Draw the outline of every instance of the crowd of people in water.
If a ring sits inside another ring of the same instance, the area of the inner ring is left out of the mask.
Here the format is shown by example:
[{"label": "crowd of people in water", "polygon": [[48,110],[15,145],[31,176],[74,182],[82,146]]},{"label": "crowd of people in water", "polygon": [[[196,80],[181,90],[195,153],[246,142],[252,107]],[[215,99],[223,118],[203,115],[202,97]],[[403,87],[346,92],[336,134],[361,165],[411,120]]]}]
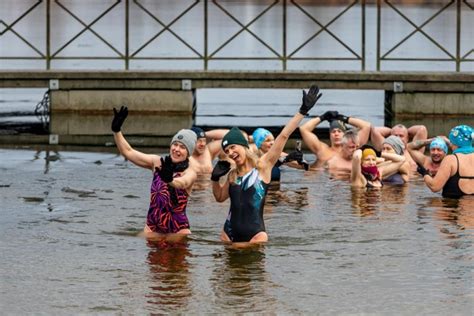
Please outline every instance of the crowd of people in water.
[{"label": "crowd of people in water", "polygon": [[[178,131],[172,138],[168,155],[164,156],[143,153],[132,148],[120,130],[128,114],[128,108],[123,106],[118,111],[114,108],[112,128],[116,145],[122,155],[137,166],[149,169],[153,172],[150,201],[145,228],[147,236],[185,236],[191,233],[186,207],[194,184],[199,177],[208,177],[212,183],[212,191],[217,203],[230,199],[230,208],[221,233],[221,241],[235,243],[260,243],[268,240],[263,217],[265,198],[271,181],[280,181],[280,167],[285,166],[299,169],[303,172],[325,168],[331,171],[341,171],[349,173],[352,187],[378,189],[385,185],[403,185],[414,177],[422,177],[427,187],[434,192],[442,191],[442,197],[458,199],[465,195],[474,195],[474,152],[473,143],[474,129],[466,124],[453,127],[448,136],[438,135],[429,138],[427,128],[420,124],[408,128],[400,124],[391,127],[376,127],[361,119],[344,115],[336,111],[328,111],[299,125],[322,96],[317,86],[313,84],[307,92],[303,90],[302,103],[298,111],[275,138],[270,131],[258,127],[250,136],[236,127],[226,130],[205,131],[198,127]],[[300,147],[289,153],[282,152],[290,136],[298,127],[305,146],[317,157],[313,163],[306,161]],[[324,121],[329,121],[329,145],[320,140],[314,133],[315,128]]]}]

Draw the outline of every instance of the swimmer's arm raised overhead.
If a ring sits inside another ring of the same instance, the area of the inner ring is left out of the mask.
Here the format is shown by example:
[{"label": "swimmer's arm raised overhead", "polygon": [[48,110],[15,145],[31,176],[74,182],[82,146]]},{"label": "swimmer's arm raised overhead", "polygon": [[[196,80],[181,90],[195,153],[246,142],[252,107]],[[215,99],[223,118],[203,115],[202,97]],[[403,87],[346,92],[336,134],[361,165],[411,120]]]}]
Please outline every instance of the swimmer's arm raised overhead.
[{"label": "swimmer's arm raised overhead", "polygon": [[211,160],[212,160],[218,155],[221,150],[221,147],[222,139],[227,132],[230,130],[227,129],[214,129],[216,130],[212,130],[205,132],[206,138],[210,140],[208,144],[207,143],[207,148],[211,156]]},{"label": "swimmer's arm raised overhead", "polygon": [[299,127],[300,133],[304,142],[310,150],[312,152],[317,156],[318,160],[324,161],[329,159],[332,155],[327,144],[319,140],[319,138],[312,132],[322,121],[330,119],[334,119],[338,115],[338,111],[327,111],[322,115],[311,119]]},{"label": "swimmer's arm raised overhead", "polygon": [[213,129],[215,130],[210,130],[205,132],[206,138],[209,140],[219,140],[223,139],[223,138],[228,131],[229,133],[229,129]]},{"label": "swimmer's arm raised overhead", "polygon": [[413,125],[407,129],[409,138],[411,138],[415,141],[416,140],[423,140],[427,139],[428,135],[428,132],[426,126],[422,125]]},{"label": "swimmer's arm raised overhead", "polygon": [[423,166],[428,158],[428,157],[423,154],[423,153],[419,151],[419,149],[425,146],[430,144],[432,142],[433,138],[429,138],[431,139],[417,140],[413,141],[407,144],[407,147],[408,151],[415,162]]},{"label": "swimmer's arm raised overhead", "polygon": [[372,143],[377,150],[381,150],[382,148],[383,143],[386,137],[390,136],[391,130],[390,128],[386,127],[379,127],[371,126],[370,138]]},{"label": "swimmer's arm raised overhead", "polygon": [[359,145],[363,145],[367,143],[369,139],[371,132],[371,123],[368,122],[358,118],[345,116],[346,115],[338,114],[337,118],[345,123],[349,124],[358,128]]},{"label": "swimmer's arm raised overhead", "polygon": [[456,159],[454,155],[447,155],[441,162],[440,166],[434,178],[427,173],[423,175],[423,179],[429,189],[433,192],[437,192],[441,190],[444,186],[448,180],[451,175],[454,171],[453,168],[456,168],[457,164],[454,159]]},{"label": "swimmer's arm raised overhead", "polygon": [[112,130],[114,133],[114,138],[116,145],[120,152],[126,159],[130,161],[136,165],[144,168],[153,170],[155,165],[160,163],[159,162],[160,157],[156,155],[151,155],[140,152],[132,148],[123,135],[121,131],[121,127],[123,123],[128,115],[128,108],[123,106],[118,112],[114,107],[114,118],[112,122]]},{"label": "swimmer's arm raised overhead", "polygon": [[316,85],[312,85],[307,93],[303,90],[302,104],[299,110],[299,112],[294,115],[276,138],[273,145],[268,152],[261,157],[260,164],[260,168],[271,170],[280,157],[285,145],[291,134],[298,126],[304,117],[309,111],[316,103],[322,95],[319,91],[319,89]]}]

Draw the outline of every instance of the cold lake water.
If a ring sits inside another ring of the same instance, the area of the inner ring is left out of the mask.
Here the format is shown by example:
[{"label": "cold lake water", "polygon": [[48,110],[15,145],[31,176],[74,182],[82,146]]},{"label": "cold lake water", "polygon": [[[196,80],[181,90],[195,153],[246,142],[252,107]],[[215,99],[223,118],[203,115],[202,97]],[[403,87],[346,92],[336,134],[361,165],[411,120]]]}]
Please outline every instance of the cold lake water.
[{"label": "cold lake water", "polygon": [[[38,149],[0,149],[0,306],[4,315],[35,314],[192,314],[249,312],[271,314],[445,314],[472,315],[474,294],[473,283],[474,199],[450,200],[428,190],[418,177],[404,186],[386,186],[380,191],[360,191],[351,189],[347,181],[335,178],[325,171],[306,172],[283,168],[281,186],[272,188],[268,194],[264,217],[270,241],[261,248],[238,250],[219,242],[219,233],[226,217],[229,204],[215,202],[207,177],[198,182],[189,202],[187,211],[193,233],[187,241],[179,243],[149,242],[138,235],[144,225],[148,204],[151,173],[127,162],[111,148],[108,153]],[[308,161],[315,158],[307,154]]]}]

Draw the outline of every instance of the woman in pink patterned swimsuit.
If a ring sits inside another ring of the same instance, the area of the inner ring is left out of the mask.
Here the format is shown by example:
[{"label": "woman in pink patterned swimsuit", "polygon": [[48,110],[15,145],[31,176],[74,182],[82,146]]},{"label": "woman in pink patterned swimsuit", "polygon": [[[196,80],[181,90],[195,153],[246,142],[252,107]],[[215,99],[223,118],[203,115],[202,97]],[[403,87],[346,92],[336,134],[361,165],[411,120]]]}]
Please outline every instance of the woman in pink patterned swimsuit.
[{"label": "woman in pink patterned swimsuit", "polygon": [[128,160],[136,165],[153,171],[153,180],[151,186],[151,191],[150,204],[147,217],[146,225],[144,230],[147,237],[160,236],[164,234],[173,234],[186,235],[191,233],[188,219],[186,215],[186,209],[188,198],[197,175],[193,167],[190,166],[189,157],[193,152],[196,142],[196,135],[192,130],[184,129],[180,130],[173,138],[171,142],[169,155],[162,157],[155,155],[142,153],[132,148],[124,137],[121,131],[121,127],[128,114],[128,108],[122,106],[118,112],[114,107],[114,118],[112,122],[112,130],[114,133],[114,140],[121,154]]}]

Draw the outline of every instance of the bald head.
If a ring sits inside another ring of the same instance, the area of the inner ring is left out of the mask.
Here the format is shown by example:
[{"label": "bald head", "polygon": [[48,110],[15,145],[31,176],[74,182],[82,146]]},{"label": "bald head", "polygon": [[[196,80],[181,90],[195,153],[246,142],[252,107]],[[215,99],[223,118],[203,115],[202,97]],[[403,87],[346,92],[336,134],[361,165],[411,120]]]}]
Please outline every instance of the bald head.
[{"label": "bald head", "polygon": [[391,135],[397,136],[404,142],[405,146],[408,142],[409,141],[408,130],[405,126],[401,124],[398,124],[394,126],[393,127],[391,130]]}]

